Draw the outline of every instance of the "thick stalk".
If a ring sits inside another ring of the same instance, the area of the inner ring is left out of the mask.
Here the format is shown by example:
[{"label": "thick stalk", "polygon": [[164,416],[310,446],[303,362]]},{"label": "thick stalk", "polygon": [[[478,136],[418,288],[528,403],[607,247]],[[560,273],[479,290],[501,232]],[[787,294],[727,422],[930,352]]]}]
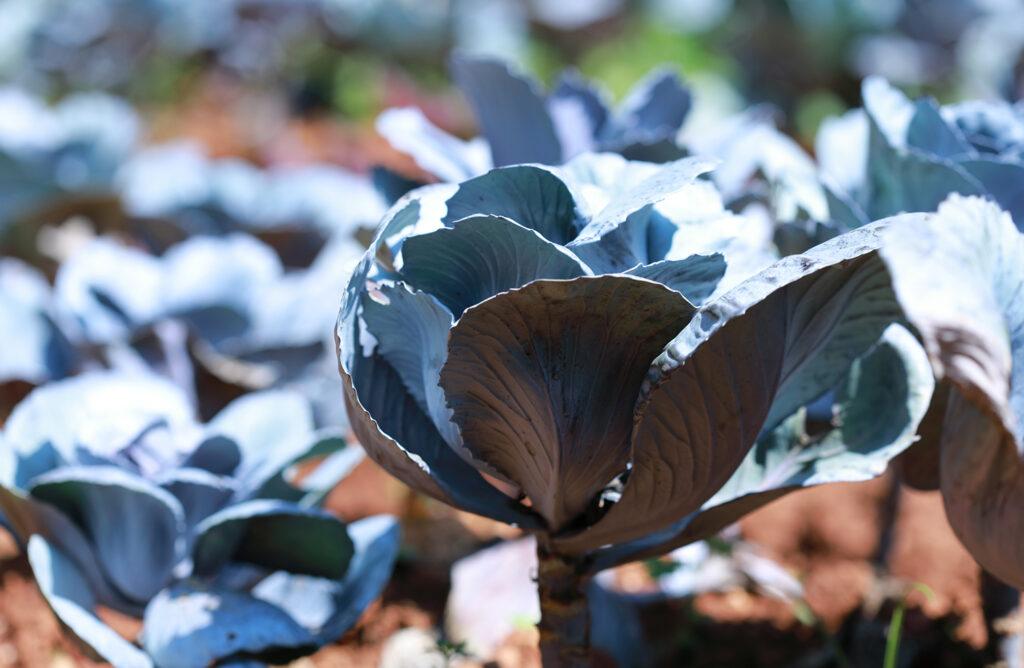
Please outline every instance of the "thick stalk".
[{"label": "thick stalk", "polygon": [[585,565],[578,560],[551,552],[542,542],[538,540],[538,593],[541,611],[541,619],[538,625],[542,661],[545,668],[582,668],[590,665],[590,616],[586,590],[587,578],[583,573]]}]

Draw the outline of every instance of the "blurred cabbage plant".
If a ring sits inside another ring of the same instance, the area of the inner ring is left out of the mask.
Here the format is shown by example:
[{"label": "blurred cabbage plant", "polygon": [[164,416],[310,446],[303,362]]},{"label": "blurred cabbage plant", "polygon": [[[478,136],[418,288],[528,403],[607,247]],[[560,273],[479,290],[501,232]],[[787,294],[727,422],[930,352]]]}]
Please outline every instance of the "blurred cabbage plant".
[{"label": "blurred cabbage plant", "polygon": [[[116,666],[207,666],[243,658],[280,660],[309,653],[349,629],[386,583],[398,547],[397,526],[392,518],[377,515],[348,525],[316,507],[322,498],[363,456],[337,433],[315,431],[309,405],[297,395],[283,392],[254,393],[231,404],[206,425],[196,422],[185,394],[157,377],[110,373],[91,373],[36,389],[14,410],[3,431],[1,507],[16,537],[25,544],[36,581],[60,621],[87,647]],[[97,604],[142,618],[141,648],[119,636],[96,616]],[[301,478],[295,468],[305,462]]]},{"label": "blurred cabbage plant", "polygon": [[140,221],[133,231],[157,250],[191,235],[221,235],[241,231],[256,235],[273,244],[283,257],[309,260],[328,239],[350,237],[362,227],[372,227],[385,211],[386,205],[368,178],[328,165],[316,165],[262,169],[241,159],[210,159],[197,145],[180,142],[145,149],[132,156],[118,171],[116,183],[126,214]]},{"label": "blurred cabbage plant", "polygon": [[817,140],[817,154],[829,187],[829,206],[832,219],[847,227],[855,227],[875,219],[905,211],[933,211],[951,193],[986,196],[1020,219],[1024,217],[1024,110],[1001,101],[974,101],[942,107],[929,97],[913,101],[880,78],[868,78],[863,85],[864,108],[824,124]]},{"label": "blurred cabbage plant", "polygon": [[[372,458],[415,489],[456,507],[520,526],[538,537],[542,651],[546,659],[571,665],[587,660],[585,580],[600,569],[672,549],[717,532],[755,508],[801,486],[879,476],[889,459],[911,444],[934,385],[923,353],[911,334],[892,322],[900,315],[877,250],[886,222],[869,225],[721,287],[733,244],[720,253],[688,253],[688,210],[699,204],[697,184],[709,163],[689,158],[662,166],[587,153],[559,169],[528,165],[500,168],[457,185],[434,185],[410,193],[388,213],[346,290],[336,333],[348,411],[354,431]],[[805,406],[823,399],[833,406],[835,419],[815,424]]]},{"label": "blurred cabbage plant", "polygon": [[483,137],[465,142],[432,125],[417,108],[388,109],[378,118],[377,129],[395,148],[412,156],[420,167],[443,182],[458,182],[477,176],[492,167],[524,163],[559,165],[586,151],[613,151],[631,159],[662,162],[682,157],[683,153],[675,139],[691,107],[691,94],[675,73],[666,68],[653,71],[636,86],[617,109],[612,109],[606,91],[570,71],[564,73],[552,91],[546,95],[538,82],[502,60],[458,54],[451,59],[453,81],[465,95],[475,115]]},{"label": "blurred cabbage plant", "polygon": [[318,423],[342,425],[331,390],[337,391],[337,376],[328,360],[334,357],[329,333],[334,316],[334,299],[363,250],[354,240],[341,237],[327,244],[308,268],[286,270],[272,248],[248,235],[236,232],[218,237],[196,236],[173,246],[159,257],[106,238],[98,238],[78,250],[58,270],[55,290],[58,309],[77,326],[80,344],[104,365],[125,369],[161,371],[191,393],[195,385],[193,362],[228,384],[248,390],[287,387],[300,391],[316,404]]},{"label": "blurred cabbage plant", "polygon": [[70,96],[53,107],[17,88],[0,88],[0,199],[4,204],[0,212],[0,242],[17,243],[11,236],[25,233],[15,225],[25,225],[48,213],[63,219],[113,197],[113,180],[118,167],[134,148],[139,124],[134,111],[119,99],[97,93],[84,93]]}]

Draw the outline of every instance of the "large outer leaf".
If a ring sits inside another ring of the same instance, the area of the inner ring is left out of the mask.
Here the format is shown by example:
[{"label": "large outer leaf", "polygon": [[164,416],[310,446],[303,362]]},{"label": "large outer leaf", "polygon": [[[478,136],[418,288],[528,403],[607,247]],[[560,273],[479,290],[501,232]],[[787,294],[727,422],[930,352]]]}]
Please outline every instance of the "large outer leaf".
[{"label": "large outer leaf", "polygon": [[125,597],[140,603],[149,600],[169,581],[173,569],[182,556],[185,517],[181,505],[170,493],[120,469],[102,466],[62,467],[35,479],[29,489],[33,497],[54,506],[77,523],[93,544],[101,567],[109,580]]},{"label": "large outer leaf", "polygon": [[551,118],[548,113],[543,95],[535,81],[513,73],[507,64],[499,60],[456,55],[451,59],[451,73],[456,84],[467,98],[475,114],[482,133],[490,145],[493,164],[499,166],[526,163],[559,164],[563,161],[562,149]]},{"label": "large outer leaf", "polygon": [[792,491],[826,483],[863,481],[882,475],[890,461],[912,444],[917,429],[929,406],[934,380],[924,351],[910,333],[900,325],[891,325],[877,346],[853,365],[838,391],[836,427],[824,434],[809,437],[805,428],[805,410],[801,409],[761,437],[726,483],[685,524],[682,530],[638,541],[633,545],[613,547],[598,555],[596,567],[604,568],[625,561],[663,554],[677,547],[712,536],[748,513]]},{"label": "large outer leaf", "polygon": [[498,295],[468,310],[451,331],[448,359],[441,371],[441,384],[468,451],[518,484],[553,531],[563,527],[586,509],[605,485],[624,470],[628,459],[631,409],[647,368],[661,347],[687,322],[694,309],[680,294],[653,282],[625,276],[582,277],[569,281],[536,281],[524,287]]},{"label": "large outer leaf", "polygon": [[141,640],[143,645],[159,666],[171,666],[185,668],[202,668],[213,665],[222,659],[258,657],[267,654],[278,663],[313,652],[318,644],[310,633],[296,622],[284,610],[245,593],[203,586],[192,580],[178,583],[159,594],[146,609]]},{"label": "large outer leaf", "polygon": [[398,374],[376,353],[365,355],[359,332],[359,306],[367,286],[367,280],[375,268],[375,259],[385,246],[385,242],[413,229],[419,220],[421,205],[438,187],[428,187],[409,194],[393,206],[373,242],[354,273],[345,292],[336,332],[336,342],[347,410],[354,432],[370,457],[393,475],[418,491],[460,508],[496,519],[526,527],[538,527],[538,517],[485,481],[476,470],[465,462],[448,446],[405,388]]},{"label": "large outer leaf", "polygon": [[410,285],[432,295],[445,305],[457,319],[468,308],[494,295],[523,285],[535,279],[568,279],[586,275],[589,271],[571,252],[545,239],[539,232],[524,227],[509,219],[497,216],[473,216],[456,221],[451,227],[408,238],[403,245],[401,274]]},{"label": "large outer leaf", "polygon": [[266,568],[339,580],[345,573],[355,550],[343,523],[327,512],[273,500],[256,500],[232,506],[210,516],[197,527],[193,556],[196,572],[209,575],[229,560],[255,564]]},{"label": "large outer leaf", "polygon": [[63,625],[91,650],[118,668],[150,668],[153,664],[146,654],[120,636],[95,615],[96,599],[87,582],[75,563],[41,536],[35,534],[28,543],[27,555],[36,581],[47,602]]},{"label": "large outer leaf", "polygon": [[561,550],[584,551],[662,531],[696,510],[728,480],[763,430],[772,428],[781,420],[836,385],[853,362],[877,341],[885,327],[898,315],[885,269],[875,252],[884,223],[876,223],[827,242],[802,255],[785,258],[703,308],[655,361],[637,406],[633,438],[633,465],[620,500],[590,529],[560,539]]},{"label": "large outer leaf", "polygon": [[575,200],[567,185],[551,170],[536,165],[518,165],[496,169],[459,184],[457,191],[446,202],[447,212],[442,220],[448,226],[463,218],[481,215],[502,216],[536,232],[552,243],[565,244],[572,240],[581,226]]},{"label": "large outer leaf", "polygon": [[428,418],[419,408],[393,369],[377,354],[367,357],[358,357],[351,376],[342,368],[346,405],[354,432],[370,457],[387,471],[416,490],[453,506],[502,521],[527,527],[537,527],[537,518],[513,499],[506,496],[484,480],[480,474],[447,445]]},{"label": "large outer leaf", "polygon": [[1006,214],[995,205],[979,199],[953,196],[939,208],[938,214],[902,227],[892,227],[882,253],[891,270],[897,295],[909,319],[920,333],[938,377],[952,384],[941,445],[941,487],[951,525],[976,559],[995,575],[1019,587],[1024,586],[1024,516],[1019,512],[1024,502],[1024,468],[1018,455],[1022,450],[1021,426],[1024,415],[1024,333],[1024,239]]}]

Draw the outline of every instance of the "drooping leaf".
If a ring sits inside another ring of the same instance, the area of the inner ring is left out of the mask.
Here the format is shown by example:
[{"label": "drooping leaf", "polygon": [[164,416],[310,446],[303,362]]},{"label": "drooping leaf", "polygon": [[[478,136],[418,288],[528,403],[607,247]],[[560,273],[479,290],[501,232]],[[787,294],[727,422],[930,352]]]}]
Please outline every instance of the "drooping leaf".
[{"label": "drooping leaf", "polygon": [[893,461],[893,468],[902,484],[921,491],[935,491],[941,487],[941,453],[940,448],[950,391],[950,385],[946,382],[938,382],[935,388],[930,405],[918,428],[918,440]]},{"label": "drooping leaf", "polygon": [[1024,535],[1018,508],[1024,497],[1024,467],[1020,462],[1022,418],[1024,411],[1024,303],[1019,298],[1024,281],[1024,239],[1009,216],[993,204],[979,199],[952,196],[939,209],[937,214],[889,231],[883,251],[901,306],[921,336],[937,376],[951,386],[942,430],[940,474],[941,487],[950,524],[971,553],[989,572],[1016,586],[1024,585],[1020,536]]},{"label": "drooping leaf", "polygon": [[225,659],[262,657],[272,658],[276,664],[310,653],[319,645],[312,635],[283,610],[246,593],[204,586],[195,581],[190,580],[177,583],[156,596],[146,608],[141,639],[142,645],[157,664],[187,668],[201,668],[216,664]]},{"label": "drooping leaf", "polygon": [[939,378],[947,379],[969,399],[1000,420],[1006,433],[1021,444],[1021,425],[1024,418],[1024,337],[1016,336],[1024,327],[1024,303],[1017,299],[1019,287],[1024,286],[1024,274],[1017,269],[1024,257],[1024,240],[1010,218],[995,205],[979,199],[953,196],[941,206],[936,216],[917,219],[889,231],[883,251],[900,302],[911,323],[919,330]]},{"label": "drooping leaf", "polygon": [[805,409],[801,409],[761,437],[726,483],[685,523],[685,528],[652,547],[656,541],[640,541],[639,552],[630,552],[628,545],[612,549],[597,559],[604,568],[618,560],[629,560],[662,554],[674,548],[712,536],[750,512],[795,490],[835,482],[857,482],[872,479],[884,473],[890,461],[909,447],[930,403],[934,382],[925,352],[910,333],[900,325],[890,325],[876,347],[854,363],[837,392],[835,427],[824,433],[808,436]]},{"label": "drooping leaf", "polygon": [[522,163],[561,164],[562,150],[551,118],[548,114],[543,95],[536,82],[511,71],[506,63],[498,60],[454,55],[450,63],[453,80],[467,98],[477,119],[482,134],[490,145],[493,164],[498,167]]},{"label": "drooping leaf", "polygon": [[343,578],[355,549],[343,523],[327,512],[272,500],[255,500],[233,505],[208,517],[197,527],[193,558],[196,572],[208,574],[230,560],[259,565],[266,568],[335,579]]},{"label": "drooping leaf", "polygon": [[868,187],[870,195],[870,205],[867,212],[873,220],[905,212],[934,211],[950,192],[967,195],[982,195],[985,191],[981,183],[963,167],[949,159],[926,154],[914,148],[897,148],[887,143],[880,129],[873,124],[870,132],[868,170]]},{"label": "drooping leaf", "polygon": [[535,279],[570,279],[585,275],[588,269],[569,252],[547,240],[540,234],[503,217],[489,215],[468,217],[454,223],[452,227],[409,238],[403,245],[403,265],[400,275],[414,287],[432,295],[446,305],[456,319],[468,308],[494,295],[523,285]]},{"label": "drooping leaf", "polygon": [[182,556],[185,515],[180,504],[170,493],[140,478],[117,468],[102,466],[70,466],[60,468],[34,479],[29,489],[32,497],[54,506],[76,522],[94,545],[100,565],[109,580],[124,596],[137,602],[147,601],[166,585],[173,569]]},{"label": "drooping leaf", "polygon": [[787,257],[705,306],[652,364],[650,377],[636,406],[636,425],[632,433],[633,465],[619,502],[589,529],[561,540],[561,548],[575,551],[638,538],[681,521],[710,498],[731,476],[764,429],[770,429],[796,410],[836,386],[854,360],[870,348],[899,313],[884,266],[874,252],[886,223],[876,223],[822,244],[806,254]]},{"label": "drooping leaf", "polygon": [[131,668],[150,668],[153,664],[146,654],[120,636],[95,615],[96,599],[87,582],[74,562],[38,534],[29,539],[27,553],[34,577],[45,599],[62,624],[73,633],[75,637],[103,659],[118,667]]},{"label": "drooping leaf", "polygon": [[545,239],[556,244],[566,244],[575,237],[581,225],[574,197],[565,183],[551,170],[532,165],[518,165],[493,170],[483,175],[460,183],[456,192],[446,203],[447,209],[443,222],[448,226],[461,219],[479,215],[504,217],[538,233]]},{"label": "drooping leaf", "polygon": [[451,331],[448,359],[441,371],[441,384],[468,451],[522,487],[536,509],[554,529],[564,526],[585,510],[602,488],[626,467],[631,406],[650,361],[658,351],[688,320],[694,309],[680,294],[650,281],[622,276],[581,277],[570,281],[537,281],[490,299],[468,310]]}]

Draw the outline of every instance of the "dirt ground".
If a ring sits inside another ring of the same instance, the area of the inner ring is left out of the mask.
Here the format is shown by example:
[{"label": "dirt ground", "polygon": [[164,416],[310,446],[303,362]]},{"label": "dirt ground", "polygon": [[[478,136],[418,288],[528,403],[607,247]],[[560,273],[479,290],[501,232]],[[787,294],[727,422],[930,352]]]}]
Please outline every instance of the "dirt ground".
[{"label": "dirt ground", "polygon": [[[902,640],[908,659],[900,668],[988,666],[995,658],[985,652],[987,636],[979,591],[979,570],[949,530],[938,494],[901,490],[894,498],[888,477],[869,483],[830,486],[796,493],[744,519],[742,533],[797,576],[804,585],[807,609],[741,589],[651,605],[643,613],[645,633],[661,666],[881,666],[887,625],[895,605],[906,597],[908,609]],[[394,576],[383,596],[340,642],[294,664],[303,668],[377,666],[386,643],[398,630],[411,628],[434,632],[442,623],[451,562],[497,540],[515,535],[514,530],[417,498],[367,461],[330,496],[327,507],[350,520],[381,511],[403,516],[405,545]],[[37,590],[15,545],[6,536],[0,550],[0,666],[93,666],[64,637]],[[521,630],[504,642],[488,665],[506,667],[539,666],[533,631]],[[126,620],[112,620],[121,632],[131,636],[138,628]],[[908,591],[915,582],[928,586],[931,596]],[[895,518],[888,540],[883,529],[887,515]],[[471,667],[476,662],[464,660],[457,663]]]}]

